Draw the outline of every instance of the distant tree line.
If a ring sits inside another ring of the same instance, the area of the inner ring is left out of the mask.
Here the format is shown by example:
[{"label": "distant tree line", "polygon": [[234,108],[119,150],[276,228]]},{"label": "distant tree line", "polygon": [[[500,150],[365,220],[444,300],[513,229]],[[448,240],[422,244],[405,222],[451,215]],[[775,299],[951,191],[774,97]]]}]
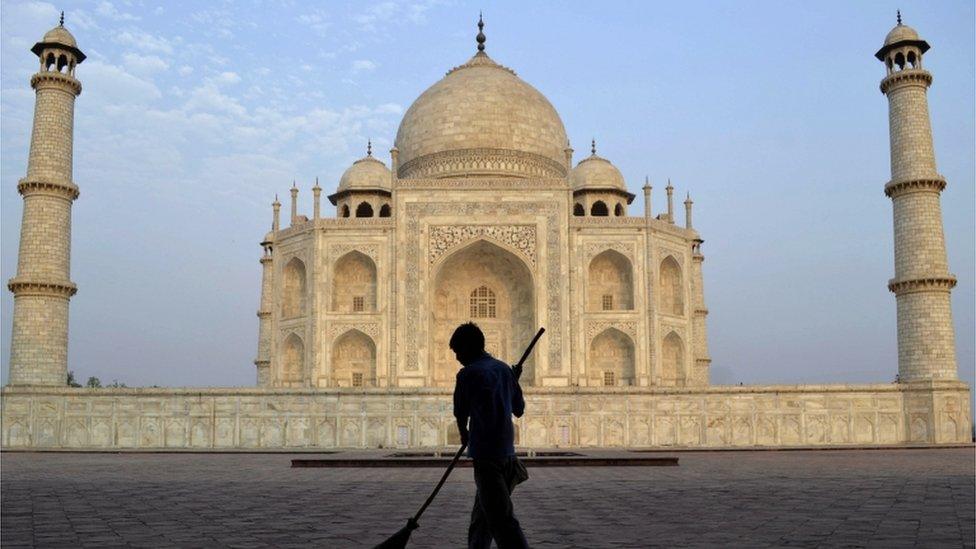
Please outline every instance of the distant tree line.
[{"label": "distant tree line", "polygon": [[[98,377],[91,376],[87,380],[84,387],[91,388],[124,388],[128,386],[124,383],[121,383],[114,379],[111,384],[103,385]],[[68,371],[67,378],[67,385],[70,387],[83,387],[76,379],[73,371]]]}]

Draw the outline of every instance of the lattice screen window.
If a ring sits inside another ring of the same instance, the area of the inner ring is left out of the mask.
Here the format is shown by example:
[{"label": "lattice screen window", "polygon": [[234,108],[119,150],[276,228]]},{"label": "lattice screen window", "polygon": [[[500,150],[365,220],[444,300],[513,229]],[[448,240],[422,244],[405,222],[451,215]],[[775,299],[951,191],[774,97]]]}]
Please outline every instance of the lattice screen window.
[{"label": "lattice screen window", "polygon": [[613,295],[609,294],[602,295],[602,310],[613,310]]},{"label": "lattice screen window", "polygon": [[363,374],[359,372],[352,373],[352,387],[363,387],[364,381]]},{"label": "lattice screen window", "polygon": [[615,375],[613,371],[605,371],[603,376],[604,386],[615,386]]},{"label": "lattice screen window", "polygon": [[471,318],[496,318],[496,297],[493,291],[485,286],[481,286],[473,291],[470,296],[470,314]]},{"label": "lattice screen window", "polygon": [[361,312],[365,310],[365,296],[353,296],[353,312]]}]

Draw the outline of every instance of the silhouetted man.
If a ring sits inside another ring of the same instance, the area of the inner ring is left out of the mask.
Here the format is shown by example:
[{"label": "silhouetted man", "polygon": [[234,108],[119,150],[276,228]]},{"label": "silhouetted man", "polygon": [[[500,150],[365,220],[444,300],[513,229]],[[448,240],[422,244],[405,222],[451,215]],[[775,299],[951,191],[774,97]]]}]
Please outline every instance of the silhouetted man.
[{"label": "silhouetted man", "polygon": [[524,400],[518,380],[509,366],[486,353],[484,349],[484,335],[478,326],[470,322],[457,327],[450,340],[450,345],[462,367],[457,374],[454,395],[454,411],[462,442],[468,445],[467,452],[474,464],[474,475],[477,491],[468,534],[468,548],[489,548],[493,538],[499,549],[524,548],[529,547],[514,512],[510,496],[515,485],[528,477],[515,455],[512,416],[521,417],[524,412]]}]

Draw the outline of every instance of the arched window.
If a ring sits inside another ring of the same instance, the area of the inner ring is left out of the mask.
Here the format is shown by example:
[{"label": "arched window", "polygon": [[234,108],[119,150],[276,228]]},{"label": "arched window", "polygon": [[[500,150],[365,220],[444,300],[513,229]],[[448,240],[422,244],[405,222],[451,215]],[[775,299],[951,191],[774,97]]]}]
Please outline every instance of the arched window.
[{"label": "arched window", "polygon": [[486,286],[481,286],[470,293],[470,318],[496,318],[497,314],[497,303],[495,293]]},{"label": "arched window", "polygon": [[371,258],[358,251],[352,251],[342,256],[335,264],[333,280],[333,310],[339,312],[372,312],[376,310],[377,273],[375,265]]},{"label": "arched window", "polygon": [[290,333],[286,339],[283,346],[281,358],[281,370],[280,377],[281,381],[290,386],[301,383],[304,372],[304,345],[301,338],[296,333]]},{"label": "arched window", "polygon": [[380,208],[379,213],[379,217],[383,218],[387,218],[391,216],[391,208],[389,204],[383,204]]},{"label": "arched window", "polygon": [[899,70],[903,70],[905,65],[905,58],[903,54],[899,52],[899,53],[896,54],[895,59],[895,64],[898,66]]},{"label": "arched window", "polygon": [[582,204],[578,203],[577,202],[574,206],[573,213],[574,216],[584,216],[585,214],[585,210]]},{"label": "arched window", "polygon": [[608,206],[602,201],[596,201],[591,207],[591,216],[609,216]]},{"label": "arched window", "polygon": [[340,216],[344,218],[346,218],[350,217],[350,210],[348,205],[345,204],[341,207],[340,212]]},{"label": "arched window", "polygon": [[53,53],[48,53],[47,57],[46,55],[45,68],[46,70],[50,71],[52,66],[54,66],[56,63],[55,57]]},{"label": "arched window", "polygon": [[364,333],[357,330],[350,330],[335,340],[332,349],[332,374],[334,385],[341,387],[371,387],[376,385],[376,348],[372,339]]},{"label": "arched window", "polygon": [[667,314],[680,315],[684,314],[683,286],[681,269],[674,257],[669,255],[661,264],[659,275],[659,292],[658,292],[661,311]]},{"label": "arched window", "polygon": [[673,330],[663,341],[662,348],[662,369],[660,377],[661,386],[684,386],[684,381],[683,376],[684,348],[682,340]]},{"label": "arched window", "polygon": [[625,214],[625,210],[622,204],[621,203],[617,203],[615,207],[614,212],[615,216],[622,216]]},{"label": "arched window", "polygon": [[373,217],[373,209],[371,205],[367,202],[361,202],[356,209],[356,217],[359,218]]},{"label": "arched window", "polygon": [[68,60],[66,55],[63,54],[58,57],[57,68],[58,72],[64,72],[64,70],[68,64]]},{"label": "arched window", "polygon": [[635,370],[635,356],[633,342],[625,333],[613,328],[609,328],[595,337],[590,344],[589,362],[587,366],[590,386],[605,386],[630,385],[634,384]]},{"label": "arched window", "polygon": [[917,60],[916,55],[914,51],[910,51],[907,56],[907,61],[910,68],[916,68],[916,62]]},{"label": "arched window", "polygon": [[283,271],[282,300],[282,318],[291,318],[304,315],[305,306],[306,280],[306,270],[303,262],[297,258],[292,258],[286,265]]},{"label": "arched window", "polygon": [[631,263],[624,255],[614,250],[607,250],[594,257],[591,261],[588,269],[587,302],[588,309],[592,311],[629,310],[633,309],[633,280]]}]

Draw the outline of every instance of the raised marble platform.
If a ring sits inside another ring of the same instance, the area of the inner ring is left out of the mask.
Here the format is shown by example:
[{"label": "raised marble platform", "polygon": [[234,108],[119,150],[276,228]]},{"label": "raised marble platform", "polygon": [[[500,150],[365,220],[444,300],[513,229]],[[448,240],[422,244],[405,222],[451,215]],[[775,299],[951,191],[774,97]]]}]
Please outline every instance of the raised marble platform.
[{"label": "raised marble platform", "polygon": [[[214,451],[250,449],[367,448],[431,448],[458,443],[449,390],[410,388],[349,389],[167,388],[74,389],[7,386],[0,391],[2,418],[0,442],[4,449],[56,449],[99,450],[192,449]],[[866,446],[963,443],[971,440],[970,388],[963,382],[934,381],[896,384],[724,386],[690,389],[608,388],[527,388],[526,416],[517,421],[517,444],[527,448],[573,448],[592,447],[681,448]]]}]

